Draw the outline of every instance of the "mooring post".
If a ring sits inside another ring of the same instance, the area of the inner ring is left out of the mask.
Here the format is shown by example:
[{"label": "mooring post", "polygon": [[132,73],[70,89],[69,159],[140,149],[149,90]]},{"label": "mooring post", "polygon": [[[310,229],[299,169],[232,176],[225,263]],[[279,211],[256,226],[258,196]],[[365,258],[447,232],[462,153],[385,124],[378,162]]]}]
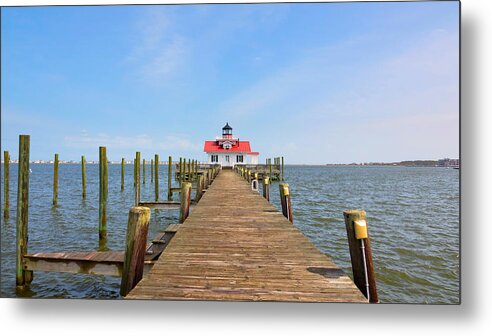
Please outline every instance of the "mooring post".
[{"label": "mooring post", "polygon": [[182,184],[180,196],[180,217],[179,222],[182,223],[185,221],[189,214],[190,205],[191,201],[191,194],[192,184],[189,182],[183,182]]},{"label": "mooring post", "polygon": [[272,178],[272,168],[271,157],[269,160],[269,176],[271,180]]},{"label": "mooring post", "polygon": [[284,158],[282,155],[281,160],[281,180],[284,181]]},{"label": "mooring post", "polygon": [[279,185],[280,197],[283,215],[292,222],[293,222],[290,196],[289,185],[286,183],[282,183],[280,184]]},{"label": "mooring post", "polygon": [[132,207],[129,213],[126,237],[126,246],[120,290],[121,296],[126,296],[142,278],[144,265],[148,227],[150,219],[150,209],[146,207]]},{"label": "mooring post", "polygon": [[108,163],[106,153],[106,147],[101,146],[99,149],[99,240],[105,240],[107,236],[107,230],[106,226],[107,222],[107,214],[108,180]]},{"label": "mooring post", "polygon": [[136,152],[136,155],[134,163],[136,168],[135,169],[136,174],[135,175],[135,206],[138,207],[140,202],[140,152]]},{"label": "mooring post", "polygon": [[173,157],[169,156],[168,161],[168,198],[167,196],[169,202],[170,200],[171,202],[173,194],[172,191],[172,158]]},{"label": "mooring post", "polygon": [[155,195],[155,201],[157,202],[159,198],[159,194],[158,177],[158,172],[159,158],[158,154],[155,154],[154,163],[155,164],[154,171],[154,175]]},{"label": "mooring post", "polygon": [[195,178],[195,160],[192,160],[191,163],[191,180],[192,182]]},{"label": "mooring post", "polygon": [[142,161],[142,184],[145,184],[146,176],[146,163],[144,158]]},{"label": "mooring post", "polygon": [[10,158],[9,153],[8,151],[4,151],[4,211],[3,215],[5,219],[9,219],[9,191],[10,185],[9,168]]},{"label": "mooring post", "polygon": [[54,165],[53,184],[53,206],[56,206],[57,204],[58,192],[58,165],[59,161],[58,158],[58,154],[55,154],[54,161]]},{"label": "mooring post", "polygon": [[182,182],[182,180],[183,171],[182,164],[183,158],[181,157],[180,156],[179,171],[179,179],[178,179],[180,186]]},{"label": "mooring post", "polygon": [[187,181],[191,181],[191,161],[192,160],[188,159],[187,166],[187,170],[188,174],[187,177],[188,175]]},{"label": "mooring post", "polygon": [[29,180],[29,167],[30,135],[19,135],[18,180],[17,203],[16,234],[16,285],[22,287],[28,284],[32,281],[32,271],[26,271],[24,268],[24,255],[27,254],[28,234],[28,212]]},{"label": "mooring post", "polygon": [[121,191],[124,191],[124,172],[125,162],[124,158],[122,158],[121,163]]},{"label": "mooring post", "polygon": [[86,170],[85,161],[85,157],[83,154],[81,157],[81,161],[82,179],[82,198],[85,199],[86,197]]},{"label": "mooring post", "polygon": [[355,284],[368,300],[371,303],[379,303],[371,249],[370,244],[370,238],[368,232],[366,212],[363,210],[347,210],[343,212],[345,221],[353,274],[353,279]]},{"label": "mooring post", "polygon": [[154,169],[154,162],[152,158],[151,160],[151,183],[153,183]]},{"label": "mooring post", "polygon": [[197,175],[196,182],[196,187],[195,202],[198,202],[201,198],[203,194],[203,175]]},{"label": "mooring post", "polygon": [[269,190],[270,186],[270,182],[269,177],[265,175],[264,177],[263,175],[263,181],[262,179],[263,187],[263,196],[267,201],[271,200],[269,198],[270,191]]}]

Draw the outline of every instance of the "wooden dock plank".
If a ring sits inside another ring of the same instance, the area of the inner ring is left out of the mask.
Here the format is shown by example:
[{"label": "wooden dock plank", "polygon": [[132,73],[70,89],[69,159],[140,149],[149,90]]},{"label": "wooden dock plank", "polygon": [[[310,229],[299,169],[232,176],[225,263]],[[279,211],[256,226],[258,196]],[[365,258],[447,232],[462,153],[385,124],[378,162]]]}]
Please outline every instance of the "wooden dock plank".
[{"label": "wooden dock plank", "polygon": [[249,184],[232,171],[223,170],[217,177],[183,224],[179,224],[179,229],[152,269],[128,295],[129,299],[257,301],[342,302],[363,302],[367,301],[347,275],[335,265],[331,258],[323,254],[296,228],[270,204],[256,192],[252,191]]}]

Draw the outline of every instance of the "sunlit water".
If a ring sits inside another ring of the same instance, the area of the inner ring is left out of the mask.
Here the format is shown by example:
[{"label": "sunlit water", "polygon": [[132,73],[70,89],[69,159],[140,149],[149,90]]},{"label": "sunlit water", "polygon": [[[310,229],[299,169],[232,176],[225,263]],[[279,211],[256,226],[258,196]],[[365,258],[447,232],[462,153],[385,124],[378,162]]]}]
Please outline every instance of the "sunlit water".
[{"label": "sunlit water", "polygon": [[[342,210],[359,208],[367,211],[370,235],[380,300],[387,303],[459,303],[459,170],[443,168],[367,167],[330,167],[286,166],[285,178],[291,189],[294,223],[317,247],[327,254],[351,276],[350,259]],[[56,251],[90,251],[98,249],[98,165],[87,164],[87,199],[82,201],[81,172],[80,165],[59,165],[59,184],[58,207],[52,207],[52,165],[31,164],[29,204],[29,252]],[[29,290],[20,292],[15,291],[15,230],[17,179],[17,164],[10,164],[10,219],[1,221],[1,297],[86,298],[118,299],[120,278],[78,274],[36,272]],[[125,191],[120,190],[120,165],[109,165],[108,230],[107,248],[111,250],[123,250],[129,208],[134,204],[133,165],[125,165]],[[149,238],[171,223],[177,223],[179,210],[153,210],[149,230]],[[147,179],[141,190],[141,200],[154,200],[154,188],[150,181],[150,166],[147,165]],[[167,167],[163,165],[159,168],[160,198],[167,199]],[[279,207],[278,186],[274,183],[271,188],[271,202]]]}]

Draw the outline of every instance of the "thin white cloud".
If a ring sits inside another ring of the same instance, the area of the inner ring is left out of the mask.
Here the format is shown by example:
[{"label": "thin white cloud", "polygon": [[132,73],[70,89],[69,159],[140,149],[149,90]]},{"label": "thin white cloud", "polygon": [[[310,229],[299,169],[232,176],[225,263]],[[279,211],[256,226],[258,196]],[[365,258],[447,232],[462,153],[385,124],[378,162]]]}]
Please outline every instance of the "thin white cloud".
[{"label": "thin white cloud", "polygon": [[178,34],[173,30],[173,20],[167,6],[162,9],[152,8],[152,11],[146,12],[137,25],[136,37],[133,48],[125,61],[132,69],[136,69],[133,74],[140,80],[148,84],[155,85],[163,84],[184,69],[189,56],[189,45],[188,41],[185,37]]},{"label": "thin white cloud", "polygon": [[72,136],[64,136],[64,142],[65,146],[70,148],[85,149],[93,149],[102,146],[114,149],[119,149],[131,151],[136,150],[156,149],[163,150],[179,150],[196,151],[201,149],[201,144],[194,143],[184,136],[168,135],[163,138],[156,141],[150,136],[146,134],[131,136],[114,136],[103,133],[92,135],[86,131],[82,131],[80,135]]}]

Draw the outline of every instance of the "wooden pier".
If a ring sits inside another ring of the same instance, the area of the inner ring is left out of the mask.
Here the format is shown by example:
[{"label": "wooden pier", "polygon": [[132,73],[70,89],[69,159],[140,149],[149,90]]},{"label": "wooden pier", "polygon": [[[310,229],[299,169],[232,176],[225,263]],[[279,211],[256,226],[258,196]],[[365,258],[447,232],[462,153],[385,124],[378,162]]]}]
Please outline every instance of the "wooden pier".
[{"label": "wooden pier", "polygon": [[[19,150],[16,233],[16,285],[19,291],[29,286],[33,279],[33,272],[63,272],[93,274],[121,277],[120,295],[132,299],[259,301],[338,302],[379,303],[365,210],[348,210],[344,211],[354,282],[327,256],[322,253],[295,227],[288,184],[283,181],[283,158],[276,158],[274,164],[281,164],[282,169],[276,179],[282,181],[279,186],[282,213],[269,203],[271,168],[271,160],[267,160],[269,170],[263,177],[262,197],[259,192],[258,180],[261,173],[243,165],[227,169],[214,165],[199,167],[198,161],[180,158],[178,186],[172,186],[172,157],[168,159],[168,201],[159,200],[158,175],[159,155],[155,155],[151,177],[155,185],[155,201],[140,201],[140,152],[136,152],[134,171],[135,206],[129,209],[125,251],[108,251],[106,244],[106,220],[108,177],[106,147],[99,147],[99,251],[65,252],[28,252],[29,135],[20,135]],[[151,209],[177,209],[179,206],[179,224],[171,224],[151,240],[147,241]],[[82,184],[85,185],[85,161],[82,155]],[[53,207],[58,203],[57,188],[54,188]],[[172,201],[172,193],[179,193],[180,202]],[[58,179],[57,168],[55,164],[54,181]],[[121,172],[125,172],[123,158]],[[124,191],[124,179],[120,188]],[[194,199],[190,196],[194,188]]]},{"label": "wooden pier", "polygon": [[259,194],[251,189],[251,185],[232,170],[222,170],[185,221],[177,226],[177,230],[172,240],[148,273],[126,297],[132,299],[199,300],[254,301],[355,302],[367,302],[367,300],[347,275],[328,257],[319,251],[298,229]]}]

